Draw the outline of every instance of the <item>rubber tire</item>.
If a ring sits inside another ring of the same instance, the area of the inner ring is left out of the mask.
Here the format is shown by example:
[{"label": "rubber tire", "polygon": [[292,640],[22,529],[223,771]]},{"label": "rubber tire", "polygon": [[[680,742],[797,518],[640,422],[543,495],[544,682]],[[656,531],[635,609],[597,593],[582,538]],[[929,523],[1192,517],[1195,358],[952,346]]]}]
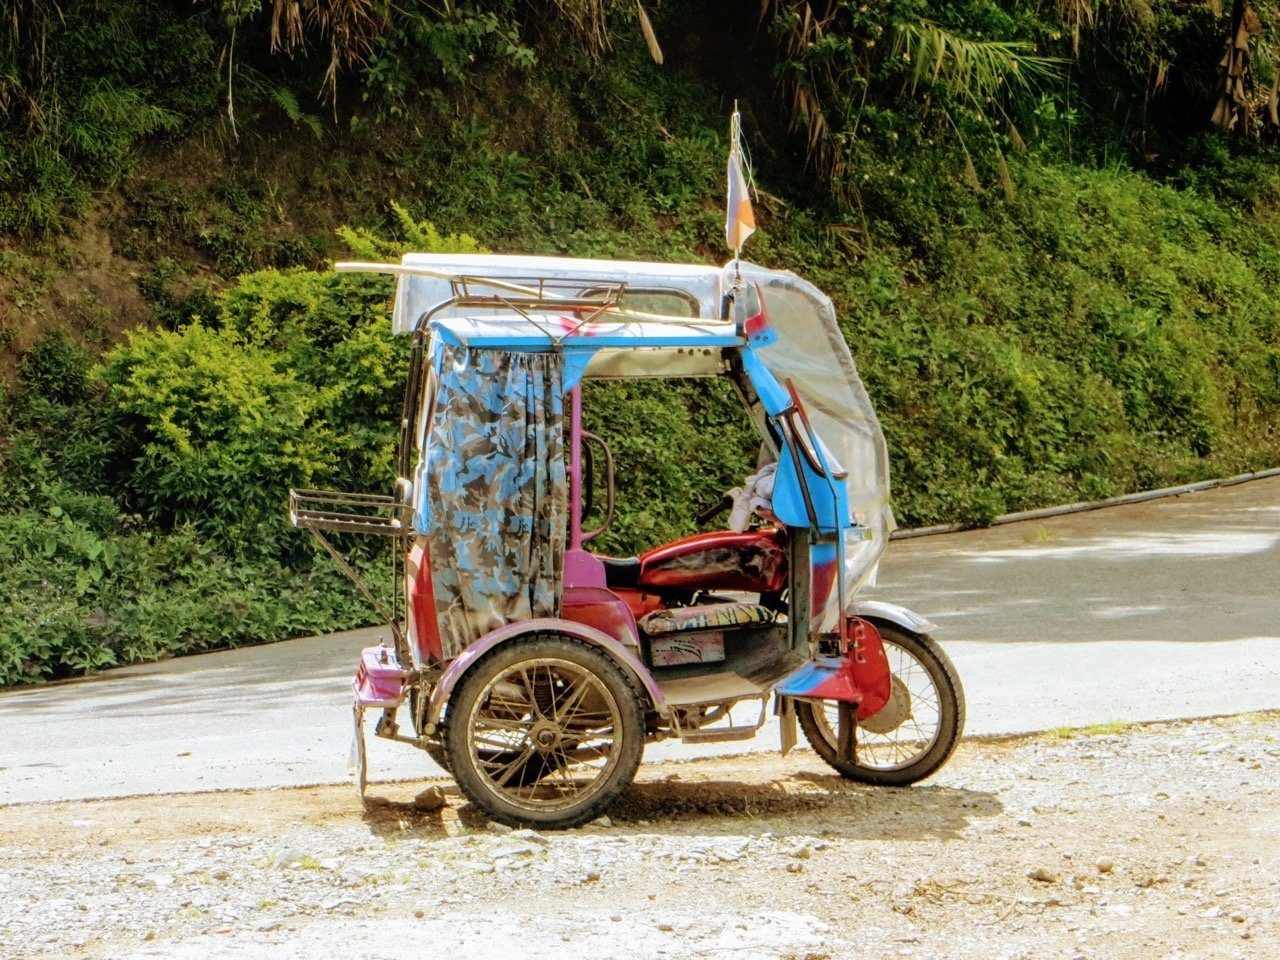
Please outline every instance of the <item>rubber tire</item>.
[{"label": "rubber tire", "polygon": [[928,777],[944,765],[954,751],[964,727],[966,709],[963,690],[954,666],[936,642],[927,635],[915,635],[888,624],[875,623],[883,640],[906,650],[922,665],[929,675],[938,693],[940,717],[940,728],[937,740],[921,757],[905,767],[889,770],[867,767],[845,761],[837,757],[835,744],[828,740],[815,718],[816,711],[823,708],[821,703],[797,700],[795,704],[797,718],[806,738],[819,757],[846,779],[877,786],[906,786]]},{"label": "rubber tire", "polygon": [[[597,818],[632,783],[642,757],[645,740],[644,714],[640,698],[630,680],[619,665],[604,652],[572,639],[557,634],[541,634],[510,641],[490,652],[469,669],[451,695],[444,725],[444,741],[451,772],[463,793],[492,820],[512,826],[545,829],[569,829]],[[621,715],[621,756],[604,788],[583,804],[557,811],[533,811],[508,802],[490,787],[486,777],[475,768],[470,753],[468,732],[464,728],[473,705],[486,684],[518,662],[549,657],[567,660],[593,672],[612,694]]]},{"label": "rubber tire", "polygon": [[432,760],[447,773],[451,773],[449,756],[442,742],[430,742],[425,745],[424,749]]}]

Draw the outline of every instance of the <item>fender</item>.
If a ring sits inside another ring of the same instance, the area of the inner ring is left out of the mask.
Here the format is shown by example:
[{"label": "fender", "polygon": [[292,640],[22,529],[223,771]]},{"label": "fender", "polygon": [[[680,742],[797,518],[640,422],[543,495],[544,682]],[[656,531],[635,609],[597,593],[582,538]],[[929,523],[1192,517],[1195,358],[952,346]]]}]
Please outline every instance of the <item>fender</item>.
[{"label": "fender", "polygon": [[453,690],[469,668],[488,652],[502,644],[533,633],[556,633],[572,638],[602,650],[636,680],[659,713],[665,711],[665,698],[652,677],[635,655],[628,648],[604,632],[581,623],[557,618],[540,618],[504,626],[485,635],[470,645],[449,665],[432,691],[425,718],[426,729],[432,729],[438,724]]},{"label": "fender", "polygon": [[937,625],[911,610],[891,603],[876,601],[865,601],[859,600],[856,604],[856,615],[874,622],[878,620],[900,627],[910,633],[920,635],[926,634],[935,629]]}]

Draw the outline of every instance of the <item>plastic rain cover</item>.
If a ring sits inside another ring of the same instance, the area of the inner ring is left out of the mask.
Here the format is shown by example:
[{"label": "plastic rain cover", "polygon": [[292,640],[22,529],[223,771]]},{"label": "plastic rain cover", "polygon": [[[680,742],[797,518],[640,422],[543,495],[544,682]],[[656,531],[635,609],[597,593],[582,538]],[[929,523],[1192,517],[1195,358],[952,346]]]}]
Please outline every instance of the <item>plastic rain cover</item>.
[{"label": "plastic rain cover", "polygon": [[[781,384],[791,379],[805,406],[815,431],[845,470],[852,518],[865,532],[846,531],[845,569],[846,603],[851,603],[857,586],[874,583],[878,560],[895,525],[890,503],[889,460],[880,424],[859,375],[829,298],[811,284],[788,272],[774,271],[743,263],[740,268],[744,283],[759,283],[770,323],[779,336],[775,344],[760,350],[760,358]],[[838,603],[835,590],[821,618],[820,630],[834,630]],[[726,290],[733,281],[732,266],[726,267],[723,280]]]}]

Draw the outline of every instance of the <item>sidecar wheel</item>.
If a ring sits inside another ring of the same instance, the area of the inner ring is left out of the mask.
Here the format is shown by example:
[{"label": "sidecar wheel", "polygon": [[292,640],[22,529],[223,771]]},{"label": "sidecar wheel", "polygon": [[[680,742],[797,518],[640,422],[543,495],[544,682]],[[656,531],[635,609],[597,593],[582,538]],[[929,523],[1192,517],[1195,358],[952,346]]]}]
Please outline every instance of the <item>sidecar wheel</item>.
[{"label": "sidecar wheel", "polygon": [[961,685],[952,662],[930,636],[913,635],[887,625],[877,624],[892,671],[891,696],[883,709],[856,724],[853,763],[837,756],[838,707],[832,702],[795,701],[798,720],[811,746],[826,763],[848,779],[873,785],[902,786],[914,783],[934,773],[945,763],[954,750],[964,726],[965,704]]},{"label": "sidecar wheel", "polygon": [[494,650],[468,670],[450,699],[444,727],[448,765],[464,794],[493,820],[511,825],[561,829],[576,826],[595,818],[631,784],[640,761],[645,739],[641,701],[628,677],[607,654],[569,638],[544,634],[512,641]]}]

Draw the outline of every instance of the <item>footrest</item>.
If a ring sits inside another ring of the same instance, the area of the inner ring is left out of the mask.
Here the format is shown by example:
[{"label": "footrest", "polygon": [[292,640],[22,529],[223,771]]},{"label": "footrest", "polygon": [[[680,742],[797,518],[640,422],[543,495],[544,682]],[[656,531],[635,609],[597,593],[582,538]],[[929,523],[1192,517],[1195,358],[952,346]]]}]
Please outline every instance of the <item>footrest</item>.
[{"label": "footrest", "polygon": [[691,744],[748,740],[754,738],[759,731],[759,726],[741,726],[685,731],[681,731],[680,738],[682,742]]}]

